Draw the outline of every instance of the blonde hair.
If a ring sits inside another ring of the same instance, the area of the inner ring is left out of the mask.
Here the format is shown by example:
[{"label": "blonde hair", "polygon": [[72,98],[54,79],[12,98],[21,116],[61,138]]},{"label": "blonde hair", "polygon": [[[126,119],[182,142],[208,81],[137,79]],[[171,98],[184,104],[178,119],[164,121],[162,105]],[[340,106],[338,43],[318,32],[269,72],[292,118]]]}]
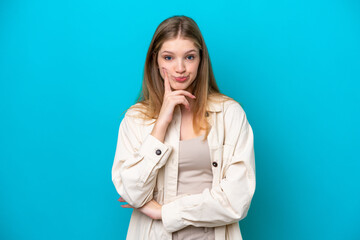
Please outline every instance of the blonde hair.
[{"label": "blonde hair", "polygon": [[159,69],[157,61],[158,53],[165,41],[172,39],[180,38],[189,39],[193,41],[195,45],[199,50],[200,56],[200,61],[196,78],[192,83],[193,94],[197,97],[192,107],[193,113],[193,126],[195,134],[198,135],[201,130],[206,130],[205,138],[207,138],[210,128],[210,126],[205,116],[207,104],[209,99],[220,100],[228,99],[230,98],[220,93],[219,89],[216,83],[212,68],[208,51],[203,37],[198,26],[194,20],[188,17],[182,16],[174,16],[167,19],[160,23],[155,32],[149,46],[145,62],[142,89],[136,104],[130,108],[136,108],[142,113],[140,117],[146,120],[157,119],[162,105],[164,93],[164,84]]}]

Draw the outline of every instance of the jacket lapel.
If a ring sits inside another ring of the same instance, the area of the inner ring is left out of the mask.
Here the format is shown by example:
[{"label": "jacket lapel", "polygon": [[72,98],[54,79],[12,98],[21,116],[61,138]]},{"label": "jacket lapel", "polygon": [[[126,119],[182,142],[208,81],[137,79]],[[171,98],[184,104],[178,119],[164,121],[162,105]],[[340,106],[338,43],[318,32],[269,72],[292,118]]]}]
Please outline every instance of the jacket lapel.
[{"label": "jacket lapel", "polygon": [[211,128],[208,137],[208,142],[210,153],[210,158],[211,164],[216,163],[216,167],[212,166],[213,178],[213,182],[212,186],[215,187],[219,185],[221,174],[220,174],[222,166],[222,155],[224,134],[223,113],[223,104],[210,101],[208,103],[209,121]]},{"label": "jacket lapel", "polygon": [[176,198],[177,192],[178,170],[179,146],[180,135],[181,117],[181,110],[179,105],[177,105],[174,110],[172,122],[171,122],[165,137],[165,142],[169,143],[173,147],[172,152],[165,167],[165,176],[164,193],[165,191],[164,198],[164,202],[167,203],[171,201]]}]

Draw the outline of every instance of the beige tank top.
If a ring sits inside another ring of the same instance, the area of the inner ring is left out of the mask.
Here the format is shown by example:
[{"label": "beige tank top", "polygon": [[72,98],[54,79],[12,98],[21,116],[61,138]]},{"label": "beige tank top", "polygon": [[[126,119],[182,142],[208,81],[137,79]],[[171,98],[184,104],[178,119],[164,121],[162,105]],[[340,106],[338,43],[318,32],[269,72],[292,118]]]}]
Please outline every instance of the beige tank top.
[{"label": "beige tank top", "polygon": [[[177,195],[186,194],[197,194],[202,192],[206,188],[211,189],[212,183],[212,172],[210,154],[207,140],[203,141],[204,135],[194,138],[180,141],[179,146],[178,188]],[[174,240],[215,240],[214,232],[214,228],[206,227],[200,227],[188,226],[172,234]]]}]

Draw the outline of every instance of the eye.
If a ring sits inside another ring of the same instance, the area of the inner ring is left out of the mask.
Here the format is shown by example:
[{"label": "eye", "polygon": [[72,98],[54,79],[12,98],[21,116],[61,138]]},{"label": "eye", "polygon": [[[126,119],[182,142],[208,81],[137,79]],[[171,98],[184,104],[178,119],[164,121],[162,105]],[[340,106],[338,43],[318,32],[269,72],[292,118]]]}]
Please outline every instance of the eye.
[{"label": "eye", "polygon": [[192,60],[196,57],[193,55],[189,55],[188,58],[190,60]]},{"label": "eye", "polygon": [[164,56],[164,59],[167,60],[171,60],[171,57],[169,56]]}]

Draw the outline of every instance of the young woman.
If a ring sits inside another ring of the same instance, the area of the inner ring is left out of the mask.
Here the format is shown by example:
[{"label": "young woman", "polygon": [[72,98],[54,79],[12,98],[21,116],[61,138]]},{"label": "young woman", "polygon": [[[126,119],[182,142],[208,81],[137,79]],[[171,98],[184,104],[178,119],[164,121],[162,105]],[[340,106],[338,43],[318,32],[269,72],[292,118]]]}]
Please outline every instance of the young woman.
[{"label": "young woman", "polygon": [[117,146],[112,171],[112,180],[120,196],[119,201],[126,203],[121,207],[133,209],[127,236],[128,240],[213,239],[217,240],[232,239],[242,239],[238,222],[246,216],[255,190],[255,161],[252,129],[240,104],[231,98],[220,93],[214,78],[208,51],[201,33],[197,25],[191,18],[184,16],[174,16],[163,21],[156,30],[149,47],[145,64],[142,92],[139,101],[128,109],[120,125]]}]

